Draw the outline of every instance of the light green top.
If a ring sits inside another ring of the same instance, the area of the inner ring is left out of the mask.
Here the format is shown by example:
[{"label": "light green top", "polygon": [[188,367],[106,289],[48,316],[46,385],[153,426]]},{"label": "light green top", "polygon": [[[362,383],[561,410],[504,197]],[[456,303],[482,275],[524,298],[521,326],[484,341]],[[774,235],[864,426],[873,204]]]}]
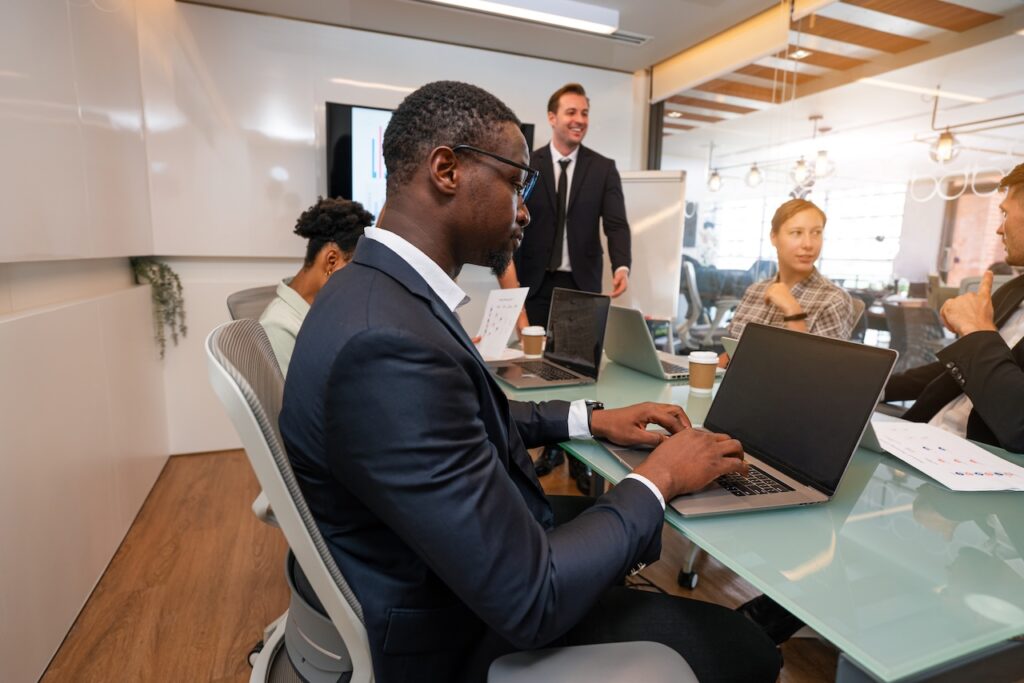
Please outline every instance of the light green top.
[{"label": "light green top", "polygon": [[266,331],[274,352],[283,374],[286,375],[294,347],[296,338],[302,323],[310,308],[309,304],[293,289],[287,284],[289,280],[284,280],[277,287],[276,296],[268,305],[261,316],[259,321]]},{"label": "light green top", "polygon": [[[834,498],[825,504],[686,520],[669,508],[665,521],[791,612],[881,680],[893,681],[999,644],[1024,632],[1024,494],[1017,492],[952,492],[895,458],[861,449],[856,453]],[[712,397],[689,396],[687,384],[662,382],[607,361],[596,385],[560,389],[508,391],[515,399],[534,400],[593,398],[615,408],[644,400],[671,401],[683,406],[694,422],[702,421]],[[628,471],[596,441],[567,442],[566,448],[609,481],[618,482]],[[1024,457],[994,448],[988,449],[1020,465]]]}]

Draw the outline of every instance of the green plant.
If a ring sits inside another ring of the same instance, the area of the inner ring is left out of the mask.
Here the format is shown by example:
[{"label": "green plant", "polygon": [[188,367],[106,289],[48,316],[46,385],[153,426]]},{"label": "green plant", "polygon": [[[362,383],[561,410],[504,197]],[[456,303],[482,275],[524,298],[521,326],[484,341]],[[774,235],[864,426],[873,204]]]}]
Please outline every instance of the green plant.
[{"label": "green plant", "polygon": [[147,283],[151,285],[153,308],[155,338],[159,346],[161,360],[164,356],[168,329],[173,343],[177,345],[179,336],[184,337],[187,332],[182,285],[178,276],[168,265],[151,257],[134,257],[130,259],[136,282],[140,284]]}]

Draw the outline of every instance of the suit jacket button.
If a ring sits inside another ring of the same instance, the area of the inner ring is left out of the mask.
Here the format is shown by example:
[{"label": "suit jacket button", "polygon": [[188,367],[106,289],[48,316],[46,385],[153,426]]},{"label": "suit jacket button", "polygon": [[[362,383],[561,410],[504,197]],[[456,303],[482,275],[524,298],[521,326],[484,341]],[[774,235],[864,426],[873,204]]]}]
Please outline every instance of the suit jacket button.
[{"label": "suit jacket button", "polygon": [[950,369],[954,367],[955,364],[951,361],[946,363],[946,367]]}]

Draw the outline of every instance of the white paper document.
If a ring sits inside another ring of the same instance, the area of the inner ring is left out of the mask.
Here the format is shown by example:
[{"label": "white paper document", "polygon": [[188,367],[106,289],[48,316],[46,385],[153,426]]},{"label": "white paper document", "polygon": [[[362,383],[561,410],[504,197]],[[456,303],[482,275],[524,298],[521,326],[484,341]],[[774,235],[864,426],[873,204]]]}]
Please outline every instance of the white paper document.
[{"label": "white paper document", "polygon": [[932,425],[900,421],[884,421],[874,420],[872,424],[881,446],[888,452],[926,474],[952,490],[961,491],[987,491],[1024,490],[1024,469],[962,438]]},{"label": "white paper document", "polygon": [[477,347],[484,360],[496,360],[502,358],[527,295],[528,288],[492,289],[488,296],[482,321],[478,334],[482,338]]}]

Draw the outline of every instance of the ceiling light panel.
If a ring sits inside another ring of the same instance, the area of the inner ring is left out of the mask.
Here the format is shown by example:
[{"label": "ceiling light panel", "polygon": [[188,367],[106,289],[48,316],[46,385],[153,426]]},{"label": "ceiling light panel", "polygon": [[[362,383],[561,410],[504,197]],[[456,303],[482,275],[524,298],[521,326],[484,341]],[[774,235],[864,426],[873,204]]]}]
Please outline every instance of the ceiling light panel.
[{"label": "ceiling light panel", "polygon": [[492,0],[420,0],[425,2],[462,8],[474,11],[504,16],[517,19],[599,34],[613,34],[618,28],[619,14],[617,10],[592,5],[572,0],[504,0],[500,2]]}]

